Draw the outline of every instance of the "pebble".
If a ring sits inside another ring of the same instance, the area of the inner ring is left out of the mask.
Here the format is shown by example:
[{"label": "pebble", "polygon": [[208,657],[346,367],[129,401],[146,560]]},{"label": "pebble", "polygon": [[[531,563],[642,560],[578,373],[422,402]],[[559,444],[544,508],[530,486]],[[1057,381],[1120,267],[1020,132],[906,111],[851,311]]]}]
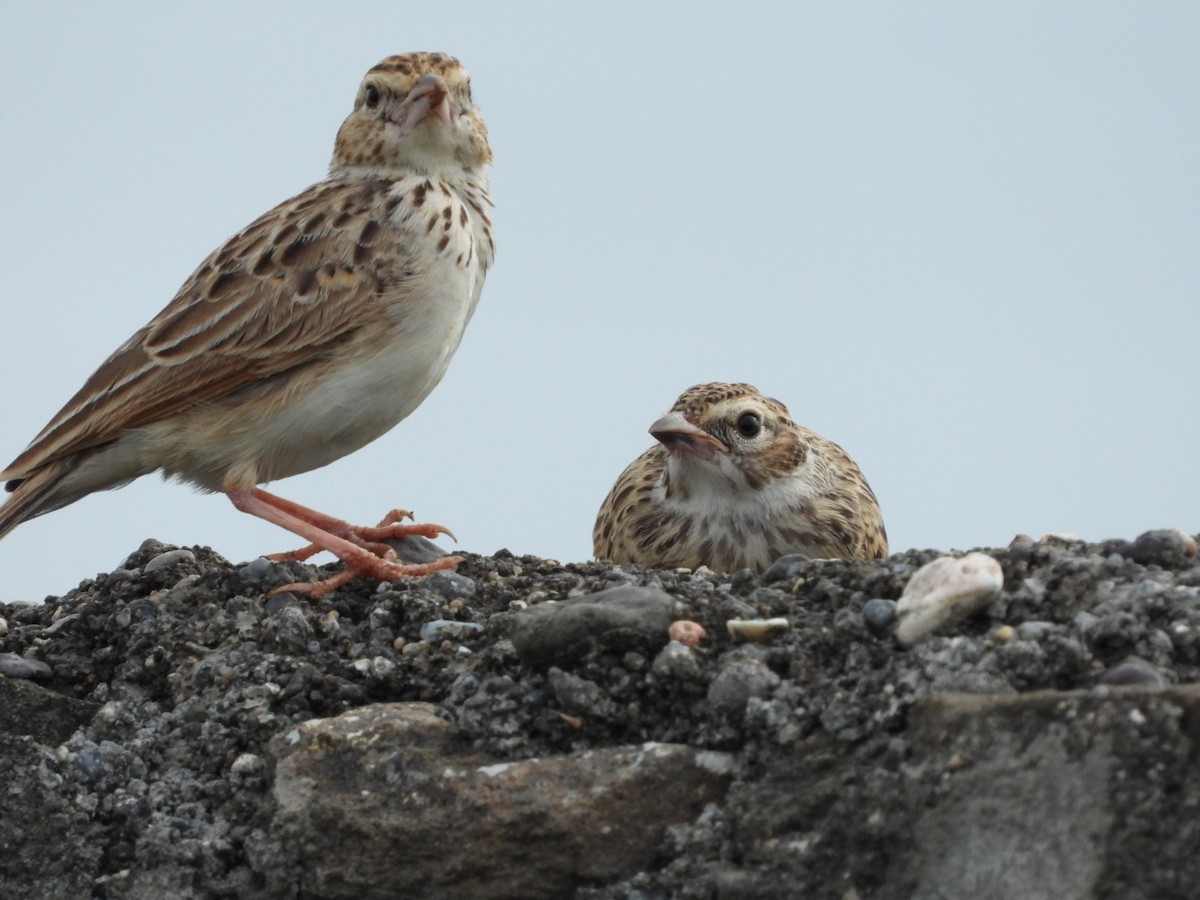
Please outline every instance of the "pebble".
[{"label": "pebble", "polygon": [[726,622],[726,627],[731,637],[737,640],[756,643],[764,643],[779,635],[791,629],[790,621],[783,617],[776,618],[747,620],[743,619],[731,619]]},{"label": "pebble", "polygon": [[447,640],[456,641],[466,640],[483,631],[483,625],[479,623],[440,619],[424,623],[421,627],[419,633],[421,641],[428,643],[435,643]]},{"label": "pebble", "polygon": [[383,656],[376,656],[371,658],[360,658],[353,661],[351,665],[355,670],[364,675],[369,675],[379,678],[385,678],[394,673],[397,664]]},{"label": "pebble", "polygon": [[432,591],[451,601],[472,596],[476,591],[476,583],[470,578],[453,571],[438,571],[428,576],[422,583],[422,587]]},{"label": "pebble", "polygon": [[866,626],[875,636],[880,637],[890,632],[896,618],[896,601],[880,598],[873,598],[865,603],[862,610],[863,621]]},{"label": "pebble", "polygon": [[2,652],[0,656],[0,676],[29,679],[49,677],[52,673],[51,667],[40,660],[26,658],[11,652]]},{"label": "pebble", "polygon": [[661,590],[629,584],[552,603],[542,603],[514,613],[509,636],[519,657],[528,664],[569,664],[592,649],[601,649],[621,653],[631,650],[656,652],[666,640],[671,621],[675,621],[675,599]]},{"label": "pebble", "polygon": [[768,697],[781,682],[780,677],[755,655],[736,655],[738,650],[727,655],[718,673],[709,686],[707,697],[710,711],[718,717],[742,716],[750,699]]},{"label": "pebble", "polygon": [[8,632],[8,625],[7,620],[0,616],[0,637],[7,636]]},{"label": "pebble", "polygon": [[241,777],[248,777],[256,775],[262,772],[266,766],[263,758],[255,754],[246,752],[239,755],[233,762],[230,767],[231,774]]},{"label": "pebble", "polygon": [[660,678],[689,682],[700,682],[703,678],[703,670],[700,659],[692,648],[678,641],[670,641],[657,655],[651,665],[651,673]]},{"label": "pebble", "polygon": [[274,566],[275,562],[264,557],[258,557],[238,569],[238,574],[243,580],[252,581],[260,579],[270,572]]},{"label": "pebble", "polygon": [[144,565],[143,572],[148,574],[153,572],[162,570],[183,562],[195,562],[196,558],[192,551],[184,548],[180,548],[160,553]]},{"label": "pebble", "polygon": [[1137,656],[1129,656],[1119,663],[1105,671],[1099,679],[1099,683],[1110,686],[1131,686],[1164,687],[1167,683],[1158,668],[1149,662]]},{"label": "pebble", "polygon": [[733,574],[731,580],[731,587],[735,589],[743,588],[753,583],[755,576],[754,572],[749,568],[742,568]]},{"label": "pebble", "polygon": [[1030,640],[1035,641],[1043,638],[1052,633],[1057,627],[1054,623],[1042,620],[1031,620],[1020,623],[1016,628],[1016,635],[1022,640]]},{"label": "pebble", "polygon": [[922,639],[941,626],[955,622],[987,606],[998,596],[1003,585],[1003,574],[999,562],[984,553],[972,552],[960,558],[940,557],[925,565],[912,576],[897,606],[896,638],[902,643],[910,645]]},{"label": "pebble", "polygon": [[767,584],[778,581],[790,581],[795,579],[806,567],[812,561],[807,555],[798,553],[781,556],[770,565],[762,574],[762,583]]},{"label": "pebble", "polygon": [[1184,565],[1190,557],[1197,556],[1197,543],[1193,538],[1177,528],[1146,531],[1137,537],[1130,548],[1130,555],[1133,560],[1144,565],[1152,564],[1166,567]]},{"label": "pebble", "polygon": [[689,620],[677,620],[671,624],[668,630],[668,636],[671,641],[675,641],[690,647],[695,647],[699,645],[706,635],[704,628],[699,623]]},{"label": "pebble", "polygon": [[418,535],[413,535],[401,538],[385,541],[396,552],[398,561],[407,564],[424,564],[434,562],[447,554],[435,542]]},{"label": "pebble", "polygon": [[550,685],[558,702],[566,712],[582,716],[603,717],[611,715],[615,707],[613,702],[598,683],[564,671],[552,666],[548,672]]}]

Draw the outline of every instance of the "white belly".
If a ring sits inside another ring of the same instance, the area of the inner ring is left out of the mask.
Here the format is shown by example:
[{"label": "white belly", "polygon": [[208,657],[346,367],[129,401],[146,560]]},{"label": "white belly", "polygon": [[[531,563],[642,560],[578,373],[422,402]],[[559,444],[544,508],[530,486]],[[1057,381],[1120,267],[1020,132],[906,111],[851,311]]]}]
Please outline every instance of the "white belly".
[{"label": "white belly", "polygon": [[443,264],[436,277],[422,278],[423,289],[412,290],[399,307],[386,340],[375,334],[343,347],[332,364],[319,363],[297,377],[281,376],[263,395],[263,402],[235,400],[224,409],[200,408],[185,419],[148,428],[135,438],[142,459],[151,460],[167,474],[212,490],[263,483],[322,467],[372,442],[408,416],[440,382],[460,342],[482,289],[483,270]]}]

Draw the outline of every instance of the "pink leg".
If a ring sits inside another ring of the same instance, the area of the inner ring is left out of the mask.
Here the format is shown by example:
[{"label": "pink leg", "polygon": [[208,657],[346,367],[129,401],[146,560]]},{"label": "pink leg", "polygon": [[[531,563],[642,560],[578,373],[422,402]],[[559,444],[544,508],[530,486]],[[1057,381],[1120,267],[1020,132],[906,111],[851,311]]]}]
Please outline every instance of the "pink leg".
[{"label": "pink leg", "polygon": [[[279,510],[318,527],[322,532],[344,538],[384,558],[393,551],[381,542],[411,536],[434,538],[443,534],[455,539],[453,533],[443,526],[431,524],[401,524],[403,519],[412,519],[412,514],[407,510],[393,509],[374,527],[356,526],[260,489],[256,489],[252,492],[265,502]],[[306,547],[293,551],[271,554],[268,558],[276,560],[304,560],[328,548],[318,543],[313,543]]]},{"label": "pink leg", "polygon": [[251,490],[233,489],[226,491],[232,503],[240,510],[278,525],[311,542],[311,546],[289,554],[279,554],[271,558],[304,559],[322,550],[330,551],[347,565],[346,571],[323,581],[283,585],[271,593],[289,591],[307,594],[315,599],[359,577],[370,576],[381,582],[406,577],[421,577],[437,571],[456,568],[461,557],[446,557],[429,564],[407,565],[398,563],[392,549],[378,541],[415,534],[428,537],[451,533],[440,525],[397,525],[395,520],[408,514],[395,509],[375,528],[360,528],[256,488]]}]

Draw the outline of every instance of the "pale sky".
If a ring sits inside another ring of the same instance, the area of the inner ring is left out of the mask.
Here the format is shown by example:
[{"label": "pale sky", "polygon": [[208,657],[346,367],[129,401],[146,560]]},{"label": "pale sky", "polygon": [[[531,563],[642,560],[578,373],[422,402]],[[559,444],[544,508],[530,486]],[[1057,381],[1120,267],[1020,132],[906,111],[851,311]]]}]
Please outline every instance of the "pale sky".
[{"label": "pale sky", "polygon": [[[1017,533],[1072,532],[1092,541],[1170,525],[1200,531],[1200,355],[1200,4],[1104,2],[652,4],[604,4],[6,3],[0,11],[4,312],[0,365],[1,465],[13,459],[113,349],[163,307],[205,255],[255,217],[321,178],[362,74],[385,55],[413,50],[446,50],[464,61],[492,136],[497,259],[475,318],[443,383],[415,414],[373,445],[322,470],[273,484],[286,498],[365,524],[397,505],[454,529],[466,551],[530,553],[567,562],[590,558],[593,517],[615,477],[651,440],[645,431],[685,387],[706,380],[748,381],[788,404],[795,419],[841,444],[857,459],[881,502],[893,548],[1003,546]],[[0,543],[0,601],[39,600],[118,565],[145,539],[210,546],[235,562],[298,545],[289,533],[236,511],[227,499],[149,477],[24,524]]]}]

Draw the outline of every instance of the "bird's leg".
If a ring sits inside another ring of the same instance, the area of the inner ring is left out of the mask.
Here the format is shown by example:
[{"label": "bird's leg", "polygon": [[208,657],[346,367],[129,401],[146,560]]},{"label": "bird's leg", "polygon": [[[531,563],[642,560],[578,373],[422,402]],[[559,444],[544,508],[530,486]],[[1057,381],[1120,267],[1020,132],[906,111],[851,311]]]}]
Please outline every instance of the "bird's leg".
[{"label": "bird's leg", "polygon": [[[399,509],[390,510],[375,527],[356,526],[260,489],[255,489],[253,493],[270,505],[303,521],[311,523],[326,533],[343,538],[387,560],[396,560],[395,552],[384,541],[413,536],[433,538],[444,534],[456,540],[452,532],[443,526],[432,524],[403,524],[404,519],[413,519],[410,511]],[[303,561],[328,548],[318,543],[313,543],[303,548],[269,555],[269,559],[280,561],[287,560]]]},{"label": "bird's leg", "polygon": [[[359,577],[371,577],[383,582],[405,577],[422,577],[441,570],[454,569],[462,559],[456,556],[446,557],[427,564],[402,564],[395,561],[395,554],[390,547],[385,548],[391,558],[383,558],[363,545],[378,537],[405,536],[415,533],[430,537],[450,532],[440,526],[402,525],[394,523],[394,515],[404,511],[392,511],[377,528],[359,528],[255,488],[250,490],[230,489],[225,492],[237,509],[276,524],[309,541],[318,550],[328,550],[344,562],[347,568],[344,572],[325,580],[309,583],[294,583],[275,588],[271,593],[292,592],[306,594],[315,599]],[[394,529],[405,529],[397,535]]]}]

